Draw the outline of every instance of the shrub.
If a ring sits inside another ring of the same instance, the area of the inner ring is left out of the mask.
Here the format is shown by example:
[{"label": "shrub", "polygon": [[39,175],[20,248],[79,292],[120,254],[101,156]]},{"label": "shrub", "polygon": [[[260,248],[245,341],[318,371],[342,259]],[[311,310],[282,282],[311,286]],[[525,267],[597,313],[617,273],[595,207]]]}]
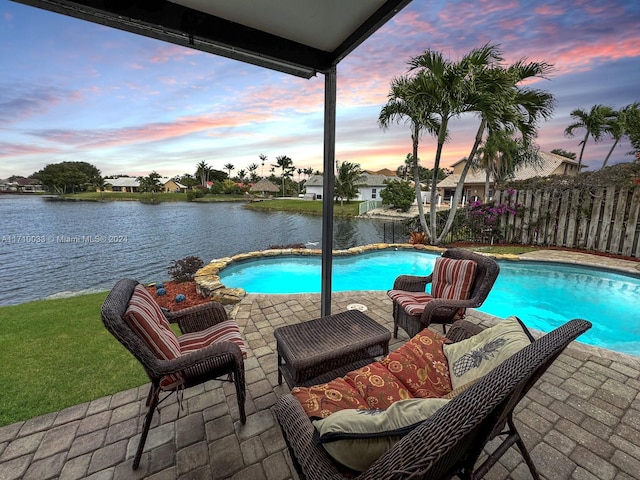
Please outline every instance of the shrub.
[{"label": "shrub", "polygon": [[169,275],[177,282],[184,282],[193,280],[195,273],[205,264],[199,257],[193,256],[189,256],[182,259],[172,261],[168,271]]},{"label": "shrub", "polygon": [[404,181],[385,181],[386,187],[380,194],[383,204],[391,206],[392,208],[396,208],[404,212],[408,211],[416,197],[413,189],[409,183]]}]

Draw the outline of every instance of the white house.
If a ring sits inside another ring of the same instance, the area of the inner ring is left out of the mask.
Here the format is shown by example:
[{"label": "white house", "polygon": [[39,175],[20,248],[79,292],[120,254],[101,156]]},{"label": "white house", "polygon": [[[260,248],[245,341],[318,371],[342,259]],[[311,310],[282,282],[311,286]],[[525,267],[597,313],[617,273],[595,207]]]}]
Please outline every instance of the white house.
[{"label": "white house", "polygon": [[[358,189],[358,196],[353,200],[363,201],[370,200],[381,201],[380,193],[386,186],[384,182],[387,180],[398,180],[396,176],[391,176],[375,173],[365,172],[362,176],[361,184]],[[313,175],[306,182],[305,187],[307,196],[313,196],[317,200],[321,200],[323,193],[323,175]]]}]

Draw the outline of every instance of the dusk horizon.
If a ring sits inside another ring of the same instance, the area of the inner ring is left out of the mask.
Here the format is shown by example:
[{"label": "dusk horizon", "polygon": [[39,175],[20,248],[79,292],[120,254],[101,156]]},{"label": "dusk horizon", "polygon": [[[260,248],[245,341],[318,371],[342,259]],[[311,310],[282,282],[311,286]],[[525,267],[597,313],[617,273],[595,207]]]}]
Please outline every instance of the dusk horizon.
[{"label": "dusk horizon", "polygon": [[[268,156],[264,174],[279,155],[288,155],[296,168],[322,170],[324,75],[307,80],[5,0],[0,0],[0,58],[3,66],[0,81],[0,179],[14,175],[29,176],[49,164],[80,160],[95,165],[105,175],[145,176],[154,170],[166,178],[193,172],[202,160],[211,167],[226,172],[225,164],[233,164],[235,173],[253,163],[261,165],[259,154]],[[636,1],[554,0],[523,4],[515,0],[478,2],[415,0],[337,66],[336,160],[358,163],[365,170],[396,169],[411,151],[409,126],[401,123],[383,131],[378,124],[378,116],[387,99],[391,79],[407,72],[407,61],[431,48],[454,60],[487,43],[500,46],[507,66],[521,59],[553,64],[553,74],[534,85],[553,94],[557,102],[552,119],[540,123],[537,144],[542,151],[561,149],[579,154],[583,131],[568,139],[564,134],[574,108],[588,110],[597,103],[619,108],[640,100],[640,6]],[[471,114],[451,121],[449,142],[444,147],[441,167],[448,167],[469,154],[480,119]],[[598,170],[614,141],[606,135],[598,144],[589,138],[582,161],[588,170]],[[422,167],[433,168],[436,141],[426,134],[421,138],[419,154]],[[633,161],[626,138],[614,150],[608,165]]]}]

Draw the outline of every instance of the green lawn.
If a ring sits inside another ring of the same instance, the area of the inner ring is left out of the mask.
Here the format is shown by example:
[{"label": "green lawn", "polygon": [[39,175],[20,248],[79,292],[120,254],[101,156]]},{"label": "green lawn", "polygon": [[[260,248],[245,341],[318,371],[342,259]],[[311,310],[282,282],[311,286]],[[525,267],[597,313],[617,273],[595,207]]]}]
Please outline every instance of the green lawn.
[{"label": "green lawn", "polygon": [[2,387],[2,400],[0,404],[0,425],[5,425],[62,409],[144,384],[149,381],[140,364],[105,328],[100,319],[100,308],[106,296],[105,292],[63,299],[35,301],[19,305],[0,307],[0,364],[4,365],[0,373],[0,383]]},{"label": "green lawn", "polygon": [[[311,214],[322,215],[322,201],[301,200],[293,199],[281,199],[277,197],[258,202],[247,203],[246,208],[255,210],[274,211],[283,211],[287,212]],[[359,213],[359,201],[344,202],[344,211],[339,202],[334,202],[334,216],[357,216]]]}]

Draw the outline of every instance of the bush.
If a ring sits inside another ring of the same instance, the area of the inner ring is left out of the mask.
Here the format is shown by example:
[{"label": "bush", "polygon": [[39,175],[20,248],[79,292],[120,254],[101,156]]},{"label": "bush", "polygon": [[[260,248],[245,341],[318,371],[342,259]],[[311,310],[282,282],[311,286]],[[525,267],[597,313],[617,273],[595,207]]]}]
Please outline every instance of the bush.
[{"label": "bush", "polygon": [[204,192],[201,191],[203,190],[197,189],[192,189],[194,190],[189,190],[187,193],[187,201],[193,201],[198,198],[200,198],[204,196]]},{"label": "bush", "polygon": [[184,282],[193,280],[195,273],[205,264],[199,257],[193,256],[189,256],[179,260],[173,260],[167,271],[174,281],[179,282]]},{"label": "bush", "polygon": [[380,194],[383,204],[391,206],[392,208],[396,208],[404,212],[408,211],[415,199],[415,194],[414,190],[408,182],[402,181],[397,181],[385,181],[386,186]]}]

